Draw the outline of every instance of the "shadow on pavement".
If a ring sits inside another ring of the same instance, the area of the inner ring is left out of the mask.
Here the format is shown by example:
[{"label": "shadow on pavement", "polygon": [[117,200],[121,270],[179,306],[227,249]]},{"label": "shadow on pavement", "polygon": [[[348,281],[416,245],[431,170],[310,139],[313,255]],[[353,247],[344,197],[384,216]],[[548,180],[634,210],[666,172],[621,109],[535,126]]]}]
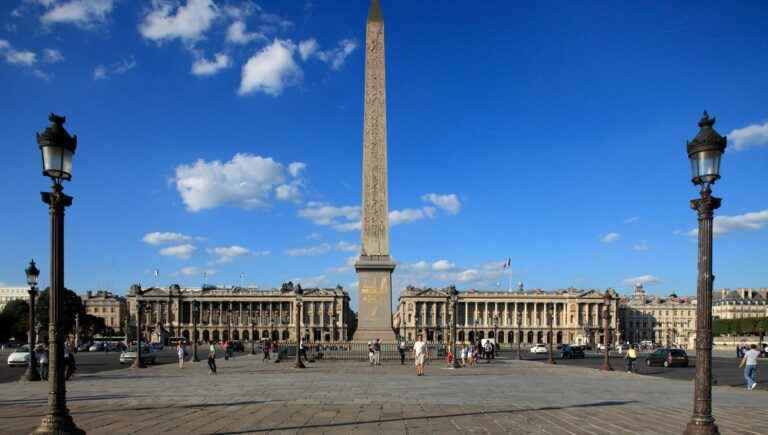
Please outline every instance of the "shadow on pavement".
[{"label": "shadow on pavement", "polygon": [[590,403],[565,406],[553,406],[534,408],[506,410],[482,411],[436,415],[431,415],[408,417],[358,421],[343,422],[323,424],[313,424],[300,426],[278,427],[255,429],[250,429],[242,431],[230,432],[213,432],[210,434],[231,435],[262,432],[283,431],[306,429],[317,429],[370,424],[417,420],[425,420],[482,415],[503,414],[510,414],[524,412],[549,411],[567,409],[572,409],[596,407],[619,406],[632,403],[636,403],[636,401],[603,401]]}]

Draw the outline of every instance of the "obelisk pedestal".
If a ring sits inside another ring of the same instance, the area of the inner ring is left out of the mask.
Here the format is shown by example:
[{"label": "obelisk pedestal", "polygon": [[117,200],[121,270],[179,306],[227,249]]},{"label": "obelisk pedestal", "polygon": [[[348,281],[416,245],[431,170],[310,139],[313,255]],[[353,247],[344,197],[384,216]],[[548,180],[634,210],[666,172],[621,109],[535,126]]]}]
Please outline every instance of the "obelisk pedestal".
[{"label": "obelisk pedestal", "polygon": [[353,339],[357,341],[369,341],[377,338],[392,344],[396,339],[392,326],[392,312],[391,303],[392,285],[391,276],[395,266],[389,254],[389,239],[387,159],[386,96],[384,37],[384,23],[379,1],[372,0],[366,27],[365,82],[363,158],[362,246],[360,256],[355,266],[358,275],[359,307],[357,327]]}]

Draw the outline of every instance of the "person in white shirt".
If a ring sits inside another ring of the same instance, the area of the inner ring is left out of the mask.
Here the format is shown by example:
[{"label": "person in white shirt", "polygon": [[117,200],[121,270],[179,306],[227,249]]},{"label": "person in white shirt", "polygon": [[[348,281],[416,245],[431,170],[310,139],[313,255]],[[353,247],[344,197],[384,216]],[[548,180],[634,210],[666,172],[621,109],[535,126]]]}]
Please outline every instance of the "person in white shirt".
[{"label": "person in white shirt", "polygon": [[740,364],[739,367],[744,367],[744,377],[746,381],[747,390],[753,390],[757,384],[755,378],[757,371],[757,361],[760,354],[755,344],[752,344],[749,350],[745,352]]},{"label": "person in white shirt", "polygon": [[423,340],[422,335],[418,335],[415,342],[413,346],[415,363],[416,370],[417,376],[424,376],[424,364],[426,359],[427,353],[427,344]]},{"label": "person in white shirt", "polygon": [[465,344],[462,348],[461,353],[461,362],[462,366],[465,366],[466,365],[466,361],[468,349],[466,345]]}]

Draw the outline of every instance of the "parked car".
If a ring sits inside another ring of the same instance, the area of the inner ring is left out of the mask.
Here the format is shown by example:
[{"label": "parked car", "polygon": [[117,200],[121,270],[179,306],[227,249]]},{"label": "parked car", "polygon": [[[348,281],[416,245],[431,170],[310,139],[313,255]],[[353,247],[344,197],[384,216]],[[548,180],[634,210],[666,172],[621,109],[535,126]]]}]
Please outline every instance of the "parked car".
[{"label": "parked car", "polygon": [[105,347],[103,343],[101,342],[97,342],[93,344],[88,348],[89,353],[90,352],[95,352],[104,351],[105,349]]},{"label": "parked car", "polygon": [[9,367],[13,367],[26,366],[29,364],[30,356],[30,349],[28,345],[23,345],[9,355],[7,359],[7,363]]},{"label": "parked car", "polygon": [[576,346],[564,345],[561,350],[561,359],[568,359],[585,358],[585,354],[583,346]]},{"label": "parked car", "polygon": [[622,353],[626,352],[629,348],[629,345],[627,344],[617,344],[616,347],[616,351]]},{"label": "parked car", "polygon": [[158,342],[159,343],[151,343],[150,345],[152,350],[157,351],[163,350],[164,347],[163,344]]},{"label": "parked car", "polygon": [[548,349],[545,345],[541,344],[535,344],[529,349],[530,353],[537,354],[543,354],[548,353]]},{"label": "parked car", "polygon": [[[124,351],[120,354],[119,360],[120,364],[131,364],[135,361],[137,353],[135,346],[131,346],[128,350]],[[156,363],[156,353],[147,346],[142,346],[141,360],[145,365],[154,364]]]},{"label": "parked car", "polygon": [[661,348],[656,350],[645,358],[646,366],[661,365],[665,367],[674,367],[672,366],[688,367],[689,363],[688,357],[684,350],[680,349]]},{"label": "parked car", "polygon": [[80,344],[77,349],[78,352],[85,352],[89,351],[89,349],[93,343],[87,342]]}]

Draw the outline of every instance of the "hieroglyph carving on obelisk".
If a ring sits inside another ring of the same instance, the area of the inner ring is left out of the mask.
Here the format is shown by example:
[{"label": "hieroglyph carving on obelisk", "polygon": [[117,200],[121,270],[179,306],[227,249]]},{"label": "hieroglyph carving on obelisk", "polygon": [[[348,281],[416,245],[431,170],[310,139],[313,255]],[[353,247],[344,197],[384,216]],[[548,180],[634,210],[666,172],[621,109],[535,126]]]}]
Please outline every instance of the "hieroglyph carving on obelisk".
[{"label": "hieroglyph carving on obelisk", "polygon": [[358,274],[359,300],[358,324],[354,337],[355,341],[365,341],[378,338],[388,342],[394,341],[395,337],[392,328],[391,295],[391,275],[395,265],[389,255],[389,244],[387,154],[384,24],[379,1],[372,0],[366,27],[365,66],[365,82],[363,160],[362,252],[355,266]]}]

